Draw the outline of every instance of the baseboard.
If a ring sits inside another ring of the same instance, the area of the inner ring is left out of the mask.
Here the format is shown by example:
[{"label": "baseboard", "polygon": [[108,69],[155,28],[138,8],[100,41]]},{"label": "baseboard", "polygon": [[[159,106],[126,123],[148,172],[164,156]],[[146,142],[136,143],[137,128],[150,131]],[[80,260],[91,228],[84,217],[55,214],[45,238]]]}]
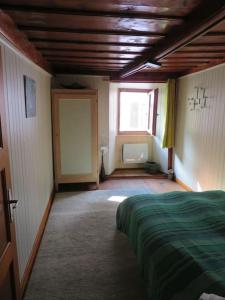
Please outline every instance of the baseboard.
[{"label": "baseboard", "polygon": [[45,228],[48,218],[54,198],[55,194],[55,190],[53,189],[50,196],[48,203],[46,208],[41,222],[36,236],[35,241],[33,245],[31,253],[27,264],[21,281],[21,295],[24,295],[30,276],[38,251],[42,238]]},{"label": "baseboard", "polygon": [[177,177],[175,181],[182,187],[186,190],[189,191],[193,191],[190,187],[185,184],[180,180],[179,180]]}]

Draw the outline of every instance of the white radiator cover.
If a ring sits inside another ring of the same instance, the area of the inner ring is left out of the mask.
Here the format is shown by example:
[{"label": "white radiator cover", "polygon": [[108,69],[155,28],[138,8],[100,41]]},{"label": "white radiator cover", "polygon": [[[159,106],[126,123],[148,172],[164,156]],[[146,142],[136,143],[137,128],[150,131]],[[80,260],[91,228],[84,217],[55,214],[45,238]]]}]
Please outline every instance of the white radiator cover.
[{"label": "white radiator cover", "polygon": [[148,144],[146,143],[144,144],[123,144],[122,151],[122,159],[123,163],[127,164],[132,163],[143,163],[147,161],[148,159]]}]

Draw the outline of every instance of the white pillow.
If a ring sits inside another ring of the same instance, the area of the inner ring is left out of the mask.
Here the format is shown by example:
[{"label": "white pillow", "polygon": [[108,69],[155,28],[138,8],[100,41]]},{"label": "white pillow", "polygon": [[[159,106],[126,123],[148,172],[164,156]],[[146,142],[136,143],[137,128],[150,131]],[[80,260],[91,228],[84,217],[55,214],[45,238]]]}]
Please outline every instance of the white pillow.
[{"label": "white pillow", "polygon": [[213,294],[208,294],[204,293],[200,296],[199,300],[225,300],[225,298],[223,297],[221,297],[217,295]]}]

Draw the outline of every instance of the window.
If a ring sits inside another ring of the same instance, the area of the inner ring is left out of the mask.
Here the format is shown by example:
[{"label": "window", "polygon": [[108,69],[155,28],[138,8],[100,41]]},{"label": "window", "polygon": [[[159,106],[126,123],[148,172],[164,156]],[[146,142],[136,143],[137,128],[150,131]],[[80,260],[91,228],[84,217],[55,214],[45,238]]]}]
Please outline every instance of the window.
[{"label": "window", "polygon": [[156,124],[157,106],[157,101],[158,90],[149,90],[119,89],[119,134],[141,134],[150,133],[155,135]]}]

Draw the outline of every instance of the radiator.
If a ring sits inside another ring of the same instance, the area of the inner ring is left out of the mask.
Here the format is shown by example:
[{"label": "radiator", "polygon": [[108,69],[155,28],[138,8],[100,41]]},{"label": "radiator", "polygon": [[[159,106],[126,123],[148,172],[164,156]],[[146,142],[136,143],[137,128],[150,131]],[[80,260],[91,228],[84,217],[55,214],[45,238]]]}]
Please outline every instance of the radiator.
[{"label": "radiator", "polygon": [[143,163],[147,161],[148,159],[148,144],[123,144],[122,149],[122,161],[127,164],[130,163]]}]

